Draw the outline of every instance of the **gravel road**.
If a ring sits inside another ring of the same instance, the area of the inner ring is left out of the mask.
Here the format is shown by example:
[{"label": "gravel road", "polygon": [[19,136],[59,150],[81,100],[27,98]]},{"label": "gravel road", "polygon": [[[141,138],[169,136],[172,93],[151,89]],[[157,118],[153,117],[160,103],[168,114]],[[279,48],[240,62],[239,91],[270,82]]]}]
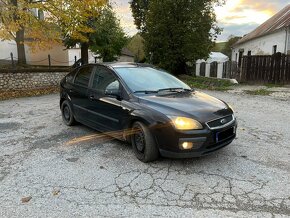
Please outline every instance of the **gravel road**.
[{"label": "gravel road", "polygon": [[290,217],[290,101],[267,96],[253,96],[241,94],[218,92],[206,92],[230,103],[235,108],[239,123],[238,137],[231,145],[207,157],[181,160],[162,159],[149,164],[144,164],[136,159],[129,145],[101,134],[81,125],[70,127],[65,126],[62,122],[58,105],[58,95],[52,95],[17,99],[0,102],[0,217],[101,217],[105,216],[116,217],[146,217],[159,216],[188,217],[192,216],[205,217]]}]

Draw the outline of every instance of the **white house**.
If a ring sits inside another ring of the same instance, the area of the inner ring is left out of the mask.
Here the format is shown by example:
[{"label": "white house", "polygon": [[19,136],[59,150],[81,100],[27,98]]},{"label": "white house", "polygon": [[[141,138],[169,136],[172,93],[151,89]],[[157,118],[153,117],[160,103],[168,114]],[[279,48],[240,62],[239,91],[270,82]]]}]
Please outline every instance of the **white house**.
[{"label": "white house", "polygon": [[255,29],[255,30],[246,35],[233,45],[232,50],[232,60],[240,63],[242,56],[247,55],[271,55],[275,53],[280,52],[286,54],[290,54],[290,4],[289,4],[275,15]]},{"label": "white house", "polygon": [[121,54],[118,58],[118,62],[134,62],[134,55],[128,48],[124,47],[121,52]]}]

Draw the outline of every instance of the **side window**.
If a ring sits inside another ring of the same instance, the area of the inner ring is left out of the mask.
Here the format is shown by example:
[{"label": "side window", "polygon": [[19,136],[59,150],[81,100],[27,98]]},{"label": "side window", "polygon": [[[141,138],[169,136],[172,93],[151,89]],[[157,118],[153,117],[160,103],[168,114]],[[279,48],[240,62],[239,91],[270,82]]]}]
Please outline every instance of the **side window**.
[{"label": "side window", "polygon": [[74,70],[66,76],[66,82],[73,83],[73,80],[75,75],[77,71],[77,69]]},{"label": "side window", "polygon": [[90,77],[93,69],[93,66],[86,66],[82,68],[81,68],[77,74],[75,78],[74,84],[75,82],[75,84],[87,87],[89,84]]},{"label": "side window", "polygon": [[118,80],[110,71],[103,67],[97,67],[96,72],[94,77],[93,82],[92,88],[98,91],[100,92],[98,93],[105,94],[116,93],[119,91],[120,85]]}]

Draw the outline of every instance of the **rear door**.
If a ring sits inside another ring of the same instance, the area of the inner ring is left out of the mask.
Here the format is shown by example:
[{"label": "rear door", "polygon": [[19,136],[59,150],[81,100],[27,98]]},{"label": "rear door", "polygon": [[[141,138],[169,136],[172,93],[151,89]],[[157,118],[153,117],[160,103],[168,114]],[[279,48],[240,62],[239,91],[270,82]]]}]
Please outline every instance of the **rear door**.
[{"label": "rear door", "polygon": [[87,112],[86,108],[87,108],[89,102],[88,95],[88,88],[90,84],[90,79],[92,75],[94,69],[94,65],[87,65],[82,67],[81,67],[77,73],[74,79],[74,88],[69,90],[71,99],[73,105],[74,113],[76,119],[81,122],[85,122],[88,120],[87,117]]}]

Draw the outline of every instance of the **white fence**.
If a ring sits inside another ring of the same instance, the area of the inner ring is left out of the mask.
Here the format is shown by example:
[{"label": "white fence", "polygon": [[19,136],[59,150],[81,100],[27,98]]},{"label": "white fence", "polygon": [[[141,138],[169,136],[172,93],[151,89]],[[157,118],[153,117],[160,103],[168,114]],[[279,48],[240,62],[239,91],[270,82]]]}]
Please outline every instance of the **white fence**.
[{"label": "white fence", "polygon": [[196,75],[199,76],[211,77],[218,78],[237,78],[237,74],[239,73],[237,62],[233,61],[229,61],[225,62],[212,62],[210,63],[206,62],[196,63]]}]

